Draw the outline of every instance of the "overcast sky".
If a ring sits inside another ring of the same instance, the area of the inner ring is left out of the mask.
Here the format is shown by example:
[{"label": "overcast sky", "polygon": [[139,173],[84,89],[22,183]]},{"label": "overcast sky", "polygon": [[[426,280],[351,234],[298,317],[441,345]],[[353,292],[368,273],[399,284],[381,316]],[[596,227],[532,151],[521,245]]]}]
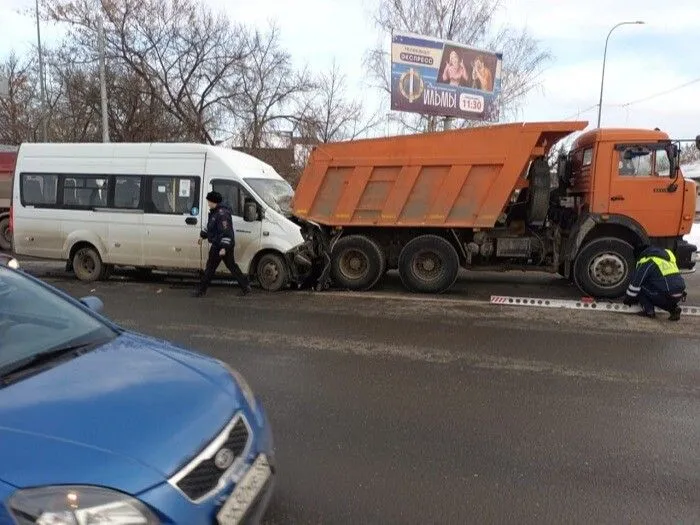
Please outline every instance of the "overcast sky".
[{"label": "overcast sky", "polygon": [[[700,63],[696,50],[700,48],[700,0],[676,0],[666,3],[648,0],[504,0],[505,8],[499,14],[499,21],[516,26],[528,26],[530,33],[555,55],[543,75],[541,88],[531,94],[523,106],[519,121],[583,119],[595,126],[600,82],[603,48],[608,30],[619,21],[644,20],[646,25],[623,26],[615,30],[610,39],[603,107],[603,126],[662,128],[677,138],[690,138],[700,133]],[[358,93],[367,93],[362,87],[367,78],[362,68],[364,52],[381,40],[388,48],[389,40],[373,27],[370,16],[377,0],[205,0],[214,8],[224,10],[234,20],[263,27],[271,19],[278,23],[285,44],[298,64],[307,64],[315,70],[328,68],[334,57]],[[20,8],[33,6],[33,0],[0,0],[0,55],[6,55],[13,49],[25,53],[37,39],[34,19],[15,13]],[[50,42],[58,32],[47,26],[41,33]],[[638,103],[628,104],[670,90],[674,91]],[[672,90],[697,78],[698,82],[681,89]]]}]

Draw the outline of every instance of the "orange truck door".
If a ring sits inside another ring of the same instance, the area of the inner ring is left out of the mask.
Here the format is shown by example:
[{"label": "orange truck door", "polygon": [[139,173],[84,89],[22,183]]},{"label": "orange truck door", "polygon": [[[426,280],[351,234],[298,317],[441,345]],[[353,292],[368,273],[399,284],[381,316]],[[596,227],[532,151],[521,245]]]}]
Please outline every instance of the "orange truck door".
[{"label": "orange truck door", "polygon": [[683,207],[683,194],[682,179],[676,192],[669,192],[668,188],[671,182],[669,158],[664,144],[616,144],[612,156],[608,213],[624,215],[638,221],[650,237],[668,237],[678,235]]}]

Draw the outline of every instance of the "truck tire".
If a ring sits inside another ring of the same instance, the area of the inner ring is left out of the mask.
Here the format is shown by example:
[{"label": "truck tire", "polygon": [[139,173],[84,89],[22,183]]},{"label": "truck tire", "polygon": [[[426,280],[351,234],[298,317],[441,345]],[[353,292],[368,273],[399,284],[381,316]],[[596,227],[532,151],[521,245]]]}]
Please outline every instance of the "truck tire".
[{"label": "truck tire", "polygon": [[333,280],[339,287],[355,291],[365,291],[373,288],[384,274],[387,264],[385,255],[378,244],[369,237],[362,235],[349,235],[338,240],[332,250],[331,273]]},{"label": "truck tire", "polygon": [[105,278],[106,270],[98,253],[93,247],[85,246],[77,250],[73,256],[72,265],[74,273],[79,280],[86,282],[94,282]]},{"label": "truck tire", "polygon": [[529,189],[527,201],[527,214],[528,224],[533,225],[539,225],[543,223],[547,216],[550,205],[550,196],[551,192],[550,183],[551,178],[549,166],[546,160],[539,158],[531,164],[529,171]]},{"label": "truck tire", "polygon": [[266,253],[258,261],[256,269],[256,273],[258,281],[262,289],[271,292],[276,292],[285,288],[289,282],[289,273],[286,262],[280,255],[273,253]]},{"label": "truck tire", "polygon": [[10,217],[4,217],[0,219],[0,250],[5,251],[12,251],[12,237],[10,229]]},{"label": "truck tire", "polygon": [[575,283],[583,293],[595,298],[615,299],[624,295],[635,266],[634,254],[632,245],[625,241],[614,237],[605,237],[591,240],[579,253],[574,262],[573,271]]},{"label": "truck tire", "polygon": [[443,293],[453,285],[457,278],[459,270],[459,257],[456,250],[447,240],[435,235],[423,235],[412,240],[406,244],[400,253],[398,263],[400,277],[404,286],[412,292],[425,293]]}]

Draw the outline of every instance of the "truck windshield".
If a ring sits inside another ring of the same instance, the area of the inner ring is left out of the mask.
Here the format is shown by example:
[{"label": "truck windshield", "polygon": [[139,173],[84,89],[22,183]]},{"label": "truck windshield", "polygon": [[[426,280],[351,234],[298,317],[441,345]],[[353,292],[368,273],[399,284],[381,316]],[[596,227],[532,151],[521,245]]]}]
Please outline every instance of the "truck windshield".
[{"label": "truck windshield", "polygon": [[291,214],[291,205],[294,194],[294,192],[290,184],[283,180],[260,178],[246,178],[245,180],[253,190],[268,206],[281,213],[287,215]]},{"label": "truck windshield", "polygon": [[15,364],[61,348],[105,343],[118,335],[116,331],[54,292],[20,273],[0,266],[0,370],[11,369]]}]

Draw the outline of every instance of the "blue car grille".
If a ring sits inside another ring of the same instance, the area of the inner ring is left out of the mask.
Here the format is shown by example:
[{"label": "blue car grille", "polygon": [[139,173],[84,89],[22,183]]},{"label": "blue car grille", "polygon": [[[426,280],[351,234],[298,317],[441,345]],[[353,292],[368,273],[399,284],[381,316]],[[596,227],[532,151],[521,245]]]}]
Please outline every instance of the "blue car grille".
[{"label": "blue car grille", "polygon": [[[222,475],[226,472],[227,468],[223,470],[215,464],[216,453],[212,458],[202,460],[200,463],[177,483],[178,488],[191,500],[197,500],[205,495],[215,489]],[[236,423],[230,431],[226,440],[219,450],[224,448],[228,449],[234,453],[235,458],[239,458],[245,451],[249,437],[249,431],[243,419],[240,417]]]}]

